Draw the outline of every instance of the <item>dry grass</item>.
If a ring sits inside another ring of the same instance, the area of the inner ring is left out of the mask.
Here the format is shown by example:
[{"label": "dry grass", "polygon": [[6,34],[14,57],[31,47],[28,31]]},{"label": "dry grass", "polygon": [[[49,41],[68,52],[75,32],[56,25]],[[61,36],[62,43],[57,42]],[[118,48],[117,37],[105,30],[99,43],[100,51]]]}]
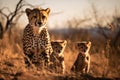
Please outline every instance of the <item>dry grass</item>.
[{"label": "dry grass", "polygon": [[[50,31],[51,35],[51,40],[66,39],[68,43],[66,48],[64,52],[65,58],[66,72],[64,75],[60,74],[51,73],[47,71],[44,70],[40,72],[33,69],[29,70],[25,67],[24,60],[23,56],[24,57],[22,49],[22,40],[21,42],[22,36],[22,30],[19,30],[15,28],[13,28],[11,32],[11,36],[7,35],[9,34],[7,33],[4,34],[4,37],[1,41],[0,39],[0,57],[1,55],[0,62],[0,79],[10,79],[27,80],[39,80],[40,77],[43,80],[62,80],[66,79],[71,80],[83,80],[94,79],[94,77],[106,77],[113,78],[118,77],[120,76],[120,72],[117,71],[120,71],[120,66],[118,62],[116,63],[117,67],[111,66],[108,64],[108,60],[110,60],[104,55],[106,55],[104,47],[105,45],[97,41],[97,38],[94,39],[87,34],[84,35],[84,34],[86,31],[81,32],[81,34],[78,30],[74,37],[72,36],[75,34],[71,33],[70,32],[69,36],[65,34],[58,33],[53,31]],[[91,76],[87,76],[85,77],[87,78],[78,76],[76,77],[72,72],[71,74],[70,69],[72,65],[76,59],[78,53],[75,47],[75,42],[77,41],[81,41],[83,40],[91,40],[92,42],[92,47],[90,52],[91,56],[91,66],[90,70],[89,75],[93,75]],[[117,61],[120,60],[116,57],[117,55],[111,58],[113,58]],[[101,38],[101,42],[105,40],[102,39]],[[99,41],[100,41],[100,40],[98,37]],[[84,36],[87,35],[89,36]],[[74,32],[76,32],[75,30]]]}]

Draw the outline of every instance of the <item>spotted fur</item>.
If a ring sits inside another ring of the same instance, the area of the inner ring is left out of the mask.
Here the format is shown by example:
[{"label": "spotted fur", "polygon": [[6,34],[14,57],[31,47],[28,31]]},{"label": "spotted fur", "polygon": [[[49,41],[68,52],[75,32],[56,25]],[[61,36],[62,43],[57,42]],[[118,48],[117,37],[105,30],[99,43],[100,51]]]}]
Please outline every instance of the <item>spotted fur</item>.
[{"label": "spotted fur", "polygon": [[53,53],[50,57],[51,64],[50,67],[51,71],[58,73],[63,73],[64,75],[65,69],[64,58],[64,54],[63,53],[65,48],[67,44],[67,41],[65,40],[62,40],[58,41],[53,41],[51,42],[53,50]]},{"label": "spotted fur", "polygon": [[77,48],[79,52],[77,58],[74,63],[71,69],[71,71],[79,73],[79,72],[82,73],[88,73],[89,72],[90,64],[90,58],[89,51],[91,46],[91,42],[90,41],[88,42],[81,42],[77,43]]},{"label": "spotted fur", "polygon": [[[49,64],[50,59],[50,55],[53,51],[51,44],[50,38],[47,27],[45,26],[47,21],[50,10],[49,8],[45,9],[42,9],[36,8],[32,10],[28,8],[27,7],[26,12],[29,22],[29,24],[25,27],[23,35],[23,50],[25,55],[29,57],[32,62],[33,63],[37,66],[39,63],[40,65],[42,60],[44,62],[44,66],[45,65]],[[28,63],[27,60],[24,62]]]}]

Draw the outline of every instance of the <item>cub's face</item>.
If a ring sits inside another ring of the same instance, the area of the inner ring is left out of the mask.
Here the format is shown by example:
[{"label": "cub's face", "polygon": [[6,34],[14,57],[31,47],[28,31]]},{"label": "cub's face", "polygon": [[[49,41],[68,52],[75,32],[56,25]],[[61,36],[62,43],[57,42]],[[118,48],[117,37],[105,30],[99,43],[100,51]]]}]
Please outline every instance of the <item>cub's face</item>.
[{"label": "cub's face", "polygon": [[63,41],[52,41],[51,43],[54,53],[59,55],[61,52],[62,54],[66,46],[67,42],[66,40],[61,40]]},{"label": "cub's face", "polygon": [[42,9],[36,8],[32,10],[28,8],[26,10],[27,17],[28,15],[29,24],[40,27],[44,26],[46,24],[50,10],[49,8],[45,9]]},{"label": "cub's face", "polygon": [[81,42],[77,43],[77,47],[79,51],[84,52],[88,51],[89,50],[91,46],[91,42],[90,41],[88,42]]}]

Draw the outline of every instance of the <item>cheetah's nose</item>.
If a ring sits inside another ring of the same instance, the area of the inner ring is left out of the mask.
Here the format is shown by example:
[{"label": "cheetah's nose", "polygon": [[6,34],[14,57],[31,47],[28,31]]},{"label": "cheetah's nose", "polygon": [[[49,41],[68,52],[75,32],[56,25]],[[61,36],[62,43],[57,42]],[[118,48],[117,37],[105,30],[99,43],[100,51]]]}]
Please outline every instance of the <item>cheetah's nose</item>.
[{"label": "cheetah's nose", "polygon": [[38,22],[38,25],[41,26],[42,24],[42,22]]}]

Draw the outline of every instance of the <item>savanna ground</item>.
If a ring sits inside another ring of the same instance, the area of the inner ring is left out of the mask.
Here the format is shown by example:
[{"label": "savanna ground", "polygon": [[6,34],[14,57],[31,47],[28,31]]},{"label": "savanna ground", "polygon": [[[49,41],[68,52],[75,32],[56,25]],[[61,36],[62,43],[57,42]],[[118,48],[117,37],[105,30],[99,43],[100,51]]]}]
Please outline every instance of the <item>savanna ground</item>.
[{"label": "savanna ground", "polygon": [[[98,28],[82,29],[77,28],[75,29],[71,28],[65,29],[53,30],[49,30],[51,38],[51,40],[67,40],[68,43],[64,52],[65,58],[66,71],[64,75],[62,74],[58,74],[49,72],[44,70],[42,71],[37,71],[34,69],[33,68],[29,69],[26,68],[24,62],[24,54],[22,48],[22,39],[23,29],[20,29],[15,26],[15,27],[10,30],[10,32],[8,32],[4,33],[4,35],[3,39],[0,40],[0,80],[42,80],[100,80],[98,79],[103,80],[101,79],[108,80],[119,80],[120,78],[120,55],[120,47],[118,39],[117,42],[118,45],[111,47],[110,43],[109,45],[109,40],[105,39],[103,35],[99,34],[99,30],[100,31],[102,30]],[[74,73],[70,72],[70,69],[72,65],[76,59],[78,53],[76,48],[75,47],[75,43],[81,41],[90,41],[92,42],[92,46],[90,50],[91,60],[90,70],[88,74],[84,75],[75,75]],[[116,29],[114,32],[115,33]],[[12,35],[7,35],[10,34]]]}]

